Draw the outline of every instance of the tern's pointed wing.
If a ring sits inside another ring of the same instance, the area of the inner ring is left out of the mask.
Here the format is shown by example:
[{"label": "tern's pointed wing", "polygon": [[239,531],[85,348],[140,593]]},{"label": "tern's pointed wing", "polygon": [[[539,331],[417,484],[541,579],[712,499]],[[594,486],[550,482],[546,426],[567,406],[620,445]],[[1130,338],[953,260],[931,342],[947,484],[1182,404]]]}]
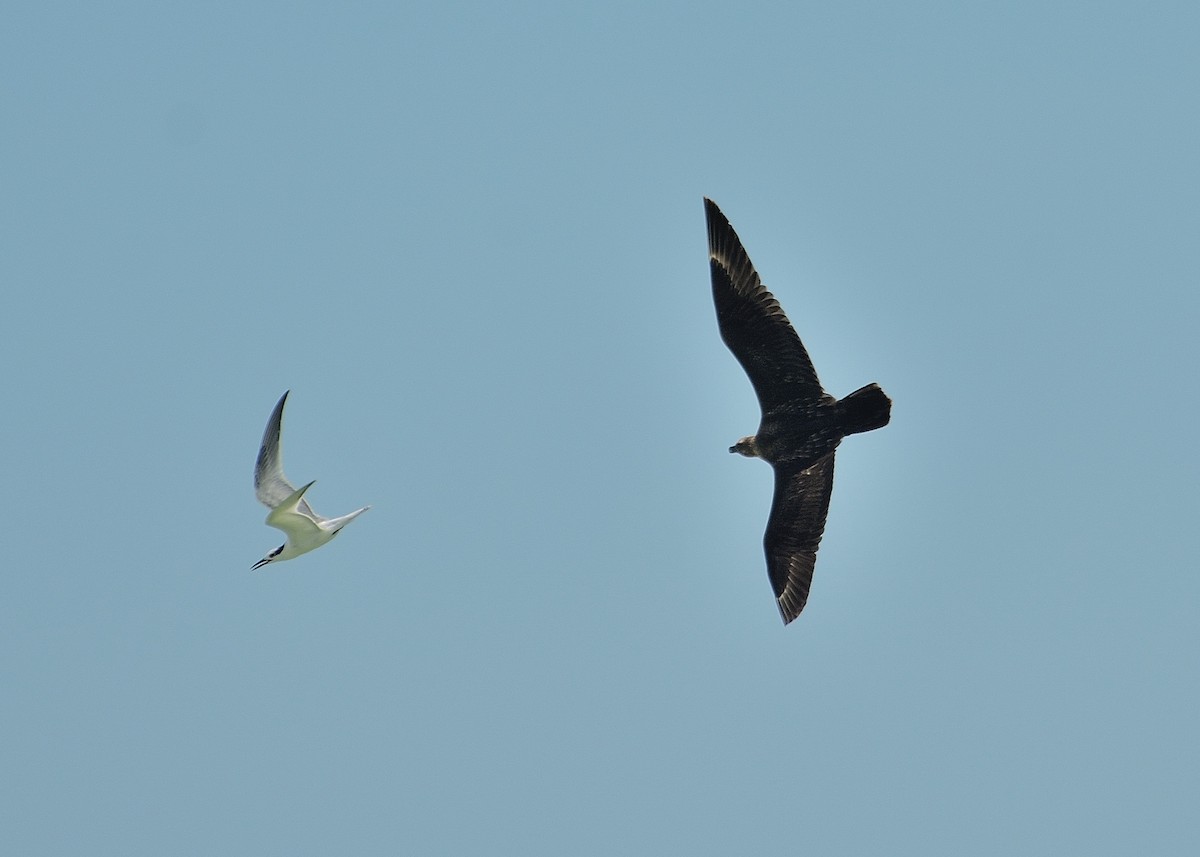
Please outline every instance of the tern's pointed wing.
[{"label": "tern's pointed wing", "polygon": [[320,530],[318,518],[312,514],[302,495],[315,483],[311,482],[289,495],[268,514],[265,523],[286,533],[291,541],[303,541]]},{"label": "tern's pointed wing", "polygon": [[809,592],[817,552],[824,528],[832,490],[834,470],[834,453],[830,454],[805,470],[789,470],[783,466],[776,466],[774,498],[764,539],[769,575],[784,624],[793,621],[804,608]]},{"label": "tern's pointed wing", "polygon": [[736,233],[716,204],[706,198],[705,203],[713,294],[721,336],[746,372],[755,390],[764,413],[783,403],[797,399],[815,399],[825,395],[809,356],[778,302],[762,284]]},{"label": "tern's pointed wing", "polygon": [[[255,487],[257,499],[273,511],[295,493],[296,489],[283,473],[280,443],[283,411],[289,392],[285,392],[275,407],[265,429],[255,468]],[[315,521],[318,517],[304,499],[300,498],[296,509],[301,514],[311,516]]]}]

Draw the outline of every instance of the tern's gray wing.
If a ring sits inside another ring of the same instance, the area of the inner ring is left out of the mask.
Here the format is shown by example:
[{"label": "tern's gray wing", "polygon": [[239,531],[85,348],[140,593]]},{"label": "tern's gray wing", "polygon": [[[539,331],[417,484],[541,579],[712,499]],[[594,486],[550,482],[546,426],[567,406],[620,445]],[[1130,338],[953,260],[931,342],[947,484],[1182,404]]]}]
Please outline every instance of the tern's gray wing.
[{"label": "tern's gray wing", "polygon": [[832,490],[834,470],[834,453],[830,454],[804,470],[792,470],[782,465],[776,466],[774,498],[764,539],[769,575],[784,624],[793,621],[804,608],[809,592],[817,552],[824,528]]},{"label": "tern's gray wing", "polygon": [[[272,412],[265,429],[255,468],[255,489],[257,499],[272,510],[276,508],[297,491],[283,473],[280,444],[283,412],[289,391],[284,393]],[[304,499],[300,499],[296,508],[299,513],[320,520]]]},{"label": "tern's gray wing", "polygon": [[802,343],[775,297],[764,287],[736,233],[716,204],[706,198],[705,203],[713,294],[721,337],[745,370],[755,390],[764,413],[789,401],[820,399],[824,394],[812,363]]},{"label": "tern's gray wing", "polygon": [[311,540],[319,534],[322,529],[319,518],[298,508],[305,503],[303,495],[314,483],[310,482],[287,497],[269,513],[266,519],[267,524],[283,531],[289,536],[289,541],[302,541]]}]

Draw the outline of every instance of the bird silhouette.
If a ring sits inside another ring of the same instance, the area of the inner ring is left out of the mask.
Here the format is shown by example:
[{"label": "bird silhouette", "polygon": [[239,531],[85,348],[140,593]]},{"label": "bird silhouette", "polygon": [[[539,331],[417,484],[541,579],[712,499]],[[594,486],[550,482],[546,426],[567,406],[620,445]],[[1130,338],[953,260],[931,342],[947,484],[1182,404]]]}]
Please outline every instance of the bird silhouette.
[{"label": "bird silhouette", "polygon": [[729,451],[766,460],[775,469],[774,497],[763,540],[769,576],[784,624],[794,621],[806,604],[832,492],[836,449],[845,435],[875,430],[889,424],[891,401],[875,382],[837,400],[823,389],[805,348],[775,297],[764,287],[734,229],[715,203],[706,198],[705,203],[713,295],[721,337],[748,375],[760,403],[761,419],[757,434],[740,439]]},{"label": "bird silhouette", "polygon": [[278,401],[268,421],[256,462],[254,481],[257,499],[271,510],[266,519],[267,524],[286,533],[287,539],[284,544],[270,552],[251,568],[257,569],[272,562],[289,560],[323,545],[334,538],[349,522],[370,508],[364,507],[341,517],[328,519],[316,514],[303,496],[315,482],[310,482],[297,490],[283,473],[280,445],[283,413],[289,390]]}]

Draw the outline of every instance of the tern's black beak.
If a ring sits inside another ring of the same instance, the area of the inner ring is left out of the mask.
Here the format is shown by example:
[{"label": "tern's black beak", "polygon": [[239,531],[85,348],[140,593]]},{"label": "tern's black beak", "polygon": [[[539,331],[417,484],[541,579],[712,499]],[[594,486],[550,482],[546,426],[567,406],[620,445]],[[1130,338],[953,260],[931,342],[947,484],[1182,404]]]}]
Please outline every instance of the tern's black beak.
[{"label": "tern's black beak", "polygon": [[265,558],[255,563],[250,569],[255,570],[269,563],[272,560]]},{"label": "tern's black beak", "polygon": [[728,451],[731,453],[735,453],[738,451],[737,446],[731,446]]}]

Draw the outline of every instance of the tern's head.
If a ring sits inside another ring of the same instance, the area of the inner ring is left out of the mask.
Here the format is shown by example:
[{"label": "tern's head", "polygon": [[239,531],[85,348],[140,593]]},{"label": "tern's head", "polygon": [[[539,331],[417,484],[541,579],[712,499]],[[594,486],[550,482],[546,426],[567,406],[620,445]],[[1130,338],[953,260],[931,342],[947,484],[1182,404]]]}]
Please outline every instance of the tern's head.
[{"label": "tern's head", "polygon": [[756,436],[748,436],[742,438],[733,446],[729,450],[730,453],[737,453],[747,457],[761,457],[757,445]]},{"label": "tern's head", "polygon": [[271,551],[262,559],[252,566],[252,570],[257,569],[279,558],[286,545],[281,545],[281,546]]}]

